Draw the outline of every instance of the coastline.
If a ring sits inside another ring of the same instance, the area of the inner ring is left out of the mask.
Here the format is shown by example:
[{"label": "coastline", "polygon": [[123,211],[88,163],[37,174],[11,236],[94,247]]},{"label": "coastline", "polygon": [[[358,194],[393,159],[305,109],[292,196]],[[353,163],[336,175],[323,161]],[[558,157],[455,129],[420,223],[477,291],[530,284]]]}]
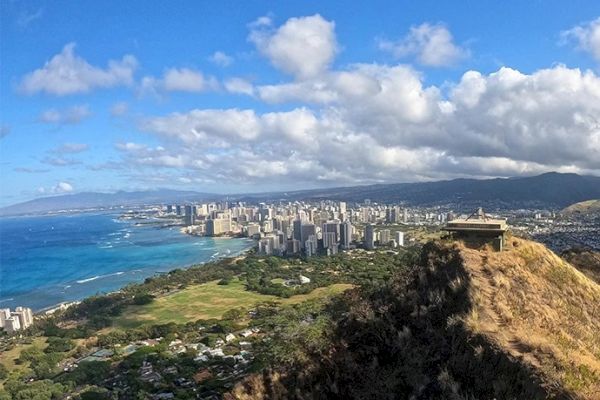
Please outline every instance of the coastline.
[{"label": "coastline", "polygon": [[[138,226],[135,220],[124,221],[119,219],[120,213],[104,212],[46,216],[6,218],[0,227],[3,239],[1,246],[0,273],[0,308],[13,308],[20,306],[31,308],[37,314],[43,314],[97,294],[101,295],[119,290],[128,285],[142,282],[149,277],[166,273],[174,269],[181,269],[210,262],[220,258],[236,256],[255,247],[255,242],[250,239],[231,241],[214,240],[231,238],[215,238],[184,234],[175,226],[158,221]],[[82,230],[86,225],[93,228]]]},{"label": "coastline", "polygon": [[[209,260],[184,266],[174,267],[168,271],[161,272],[157,272],[145,278],[145,279],[169,273],[170,271],[178,269],[188,269],[190,268],[204,265],[208,263],[227,258],[238,259],[244,259],[249,251],[250,251],[255,247],[255,243],[252,245],[245,249],[233,253],[229,253],[216,256],[213,255]],[[34,316],[38,318],[50,316],[58,311],[63,311],[71,307],[79,304],[86,299],[95,295],[90,295],[75,301],[67,301],[54,304],[34,311]],[[122,292],[122,288],[104,293],[99,293],[100,296],[107,296],[113,294]],[[130,283],[122,287],[130,285],[138,285],[143,283],[143,281]],[[222,239],[236,239],[233,237],[222,237]]]}]

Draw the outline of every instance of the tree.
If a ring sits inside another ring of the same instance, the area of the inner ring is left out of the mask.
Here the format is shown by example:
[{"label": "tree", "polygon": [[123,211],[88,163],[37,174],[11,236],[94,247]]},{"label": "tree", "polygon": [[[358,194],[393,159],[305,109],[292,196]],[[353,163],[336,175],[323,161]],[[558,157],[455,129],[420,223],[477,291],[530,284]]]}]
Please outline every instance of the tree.
[{"label": "tree", "polygon": [[55,337],[48,337],[48,345],[44,351],[45,353],[62,352],[67,352],[73,349],[75,345],[71,340],[67,338]]},{"label": "tree", "polygon": [[0,364],[0,380],[3,380],[7,378],[8,376],[9,371],[8,370],[4,364]]}]

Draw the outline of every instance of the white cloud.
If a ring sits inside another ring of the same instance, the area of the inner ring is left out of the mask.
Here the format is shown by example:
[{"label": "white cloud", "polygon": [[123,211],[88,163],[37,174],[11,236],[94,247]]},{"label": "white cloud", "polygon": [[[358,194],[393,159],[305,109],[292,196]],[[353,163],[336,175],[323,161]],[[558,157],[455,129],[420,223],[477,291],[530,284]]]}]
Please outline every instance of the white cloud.
[{"label": "white cloud", "polygon": [[143,94],[150,94],[159,96],[162,92],[201,92],[209,90],[213,90],[218,87],[218,83],[215,78],[206,76],[200,71],[188,68],[169,68],[164,73],[161,79],[149,76],[143,78],[140,85],[140,92]]},{"label": "white cloud", "polygon": [[172,67],[171,69],[167,70],[164,76],[164,88],[168,91],[176,91],[199,92],[207,89],[210,84],[201,72],[186,68],[177,69]]},{"label": "white cloud", "polygon": [[59,110],[53,108],[42,112],[38,118],[38,122],[53,124],[77,124],[92,115],[87,105],[77,105],[65,109]]},{"label": "white cloud", "polygon": [[42,163],[58,167],[64,167],[76,165],[81,164],[81,161],[71,158],[67,158],[60,156],[58,157],[46,157],[40,161],[42,162]]},{"label": "white cloud", "polygon": [[561,39],[565,42],[575,42],[578,49],[588,52],[598,61],[600,61],[600,17],[592,21],[572,28],[561,33]]},{"label": "white cloud", "polygon": [[334,184],[436,179],[463,176],[506,176],[539,173],[551,170],[600,173],[600,77],[591,72],[557,66],[528,75],[506,67],[487,75],[468,70],[447,94],[436,86],[424,87],[421,75],[410,67],[357,64],[343,71],[331,71],[320,79],[320,91],[331,96],[316,100],[309,90],[299,90],[296,85],[311,87],[316,80],[275,86],[288,101],[312,105],[285,111],[259,113],[251,109],[199,109],[144,119],[139,127],[155,135],[161,142],[160,148],[123,146],[127,161],[138,165],[208,173],[216,180],[237,184],[262,183],[266,178],[272,183],[312,183],[319,181]]},{"label": "white cloud", "polygon": [[22,29],[23,29],[27,28],[30,24],[39,19],[43,16],[43,10],[44,9],[40,8],[35,11],[33,11],[30,13],[25,12],[18,18],[16,22],[18,26]]},{"label": "white cloud", "polygon": [[66,182],[59,182],[54,188],[54,192],[57,193],[66,193],[71,192],[75,189],[73,187],[70,183]]},{"label": "white cloud", "polygon": [[249,39],[263,55],[267,57],[275,67],[299,79],[305,79],[314,77],[322,73],[330,66],[338,50],[334,29],[335,24],[317,14],[312,16],[295,18],[291,18],[276,30],[272,30],[270,19],[259,20],[252,24]]},{"label": "white cloud", "polygon": [[221,67],[226,67],[230,66],[233,62],[234,61],[233,57],[232,57],[221,51],[217,51],[209,57],[209,61]]},{"label": "white cloud", "polygon": [[51,151],[54,153],[62,154],[69,153],[73,154],[74,153],[80,153],[88,150],[89,149],[89,145],[80,143],[66,143],[62,145]]},{"label": "white cloud", "polygon": [[109,60],[108,67],[104,69],[90,65],[88,62],[74,53],[75,43],[66,44],[61,52],[56,55],[41,68],[29,73],[22,79],[19,88],[23,93],[32,94],[42,92],[60,96],[79,93],[85,93],[97,88],[106,88],[121,85],[131,85],[133,81],[133,74],[137,66],[137,60],[132,55],[126,55],[119,61]]},{"label": "white cloud", "polygon": [[245,94],[250,96],[254,96],[254,88],[252,84],[248,81],[244,79],[235,77],[225,80],[224,86],[227,91],[231,93],[241,94]]},{"label": "white cloud", "polygon": [[389,41],[380,41],[379,45],[382,50],[388,51],[397,58],[403,58],[409,56],[415,56],[418,62],[424,65],[438,67],[451,65],[469,56],[469,51],[455,44],[451,33],[443,24],[434,24],[424,23],[420,25],[411,27],[409,32],[405,37],[400,40],[395,42]]},{"label": "white cloud", "polygon": [[54,186],[47,188],[43,187],[39,187],[37,190],[38,194],[62,194],[69,193],[74,191],[74,187],[70,183],[60,181],[62,182],[59,182]]}]

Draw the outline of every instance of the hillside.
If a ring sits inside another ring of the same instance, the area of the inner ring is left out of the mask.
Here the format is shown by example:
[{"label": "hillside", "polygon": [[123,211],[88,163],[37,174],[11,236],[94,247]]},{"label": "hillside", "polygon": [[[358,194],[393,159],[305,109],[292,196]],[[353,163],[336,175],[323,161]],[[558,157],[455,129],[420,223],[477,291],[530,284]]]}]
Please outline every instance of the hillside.
[{"label": "hillside", "polygon": [[600,284],[600,252],[595,251],[588,249],[574,248],[561,253],[561,256],[571,264],[597,283]]},{"label": "hillside", "polygon": [[492,253],[460,248],[460,252],[469,273],[472,286],[468,293],[474,307],[464,319],[466,326],[473,332],[481,333],[497,344],[512,357],[520,359],[538,371],[546,382],[556,382],[563,387],[586,398],[600,398],[600,305],[600,286],[540,244],[519,239],[511,239],[507,251],[500,253]]},{"label": "hillside", "polygon": [[[303,398],[466,399],[600,399],[600,286],[540,244],[513,237],[504,252],[479,251],[454,243],[430,243],[423,250],[420,261],[409,276],[401,274],[382,287],[356,289],[348,292],[330,307],[329,316],[334,322],[318,340],[330,342],[317,350],[306,350],[302,362],[283,365],[274,363],[261,375],[250,376],[229,394],[229,399]],[[295,341],[287,338],[286,346],[293,347]]]},{"label": "hillside", "polygon": [[562,208],[574,203],[593,198],[600,198],[600,177],[573,174],[547,173],[537,176],[512,178],[478,179],[458,179],[443,181],[383,184],[303,190],[282,192],[247,193],[225,195],[191,191],[180,191],[167,189],[129,192],[103,193],[89,192],[54,196],[35,199],[22,203],[0,208],[0,215],[13,215],[53,211],[103,207],[169,203],[178,203],[221,200],[258,202],[263,201],[328,200],[338,200],[352,202],[362,202],[366,199],[381,203],[392,203],[403,202],[413,206],[430,205],[459,204],[463,210],[470,210],[481,206],[492,209],[523,208]]},{"label": "hillside", "polygon": [[561,213],[565,215],[580,214],[600,213],[600,198],[595,200],[589,200],[576,203],[569,206],[562,210]]},{"label": "hillside", "polygon": [[511,178],[479,179],[457,179],[444,181],[369,185],[365,186],[308,190],[282,193],[266,193],[241,196],[245,200],[275,200],[330,199],[361,202],[368,198],[375,202],[386,203],[403,201],[410,205],[439,205],[458,202],[465,210],[480,206],[488,208],[525,208],[537,207],[544,208],[565,207],[575,202],[600,197],[600,177],[590,176],[582,176],[575,174],[547,173],[538,176]]}]

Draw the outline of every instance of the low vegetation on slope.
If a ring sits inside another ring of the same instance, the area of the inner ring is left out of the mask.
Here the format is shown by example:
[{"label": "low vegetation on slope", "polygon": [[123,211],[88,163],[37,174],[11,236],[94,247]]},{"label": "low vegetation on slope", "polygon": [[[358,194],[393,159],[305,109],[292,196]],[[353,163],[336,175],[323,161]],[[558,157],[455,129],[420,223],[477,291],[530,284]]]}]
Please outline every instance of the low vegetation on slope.
[{"label": "low vegetation on slope", "polygon": [[561,255],[563,258],[586,275],[600,285],[600,252],[589,249],[574,248],[564,251]]},{"label": "low vegetation on slope", "polygon": [[595,200],[591,200],[579,202],[571,205],[563,209],[561,213],[565,215],[580,214],[596,213],[600,212],[600,198]]},{"label": "low vegetation on slope", "polygon": [[555,383],[586,398],[600,398],[600,286],[540,244],[520,239],[511,239],[503,253],[487,252],[461,248],[460,253],[469,272],[471,284],[469,295],[473,305],[469,314],[464,318],[466,326],[472,331],[482,333],[513,357],[520,359],[540,372],[546,381]]},{"label": "low vegetation on slope", "polygon": [[397,399],[492,399],[599,399],[600,392],[600,287],[540,244],[513,238],[502,253],[466,248],[460,244],[430,243],[422,251],[421,260],[407,273],[400,274],[385,284],[358,288],[346,292],[330,305],[322,315],[297,316],[299,326],[312,327],[306,335],[290,335],[287,328],[269,338],[273,348],[294,349],[294,357],[285,357],[274,353],[265,361],[265,372],[247,378],[230,393],[230,399],[295,398]]}]

